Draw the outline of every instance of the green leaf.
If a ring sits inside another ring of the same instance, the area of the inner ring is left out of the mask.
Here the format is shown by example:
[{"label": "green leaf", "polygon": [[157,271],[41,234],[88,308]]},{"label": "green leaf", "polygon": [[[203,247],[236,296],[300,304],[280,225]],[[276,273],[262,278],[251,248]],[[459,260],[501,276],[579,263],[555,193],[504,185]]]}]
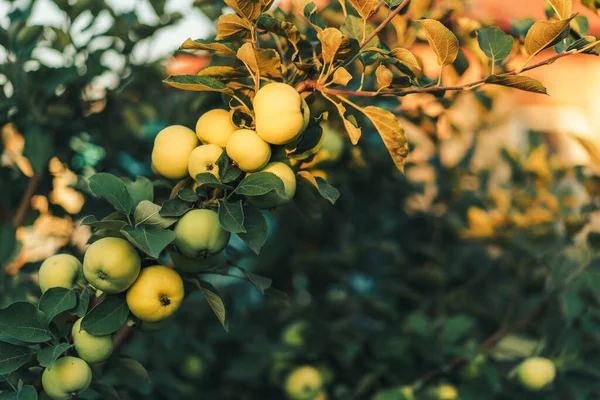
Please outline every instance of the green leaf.
[{"label": "green leaf", "polygon": [[162,207],[152,202],[147,200],[142,200],[138,205],[135,210],[134,214],[134,218],[136,227],[142,224],[149,226],[157,226],[163,228],[167,228],[176,222],[178,220],[176,218],[164,217],[160,215],[161,208]]},{"label": "green leaf", "polygon": [[0,400],[37,400],[38,398],[37,391],[33,385],[25,385],[18,388],[18,391],[14,392],[9,392],[7,391],[0,393]]},{"label": "green leaf", "polygon": [[[360,42],[362,41],[363,37],[363,20],[360,18],[353,15],[348,15],[340,27],[341,32],[346,36],[355,39]],[[364,48],[378,47],[380,43],[378,36],[377,35],[362,47]],[[366,27],[366,37],[373,32],[374,28],[371,24],[367,24]]]},{"label": "green leaf", "polygon": [[[319,17],[317,11],[317,5],[311,1],[306,4],[304,8],[303,13],[305,17],[314,28],[318,31],[326,28],[326,25],[322,18]],[[360,20],[356,17],[353,17],[358,20]]]},{"label": "green leaf", "polygon": [[120,219],[123,218],[127,218],[120,212],[114,212],[108,216],[99,221],[98,221],[94,215],[85,216],[81,223],[83,225],[87,225],[98,229],[119,230],[124,226],[127,225],[127,221]]},{"label": "green leaf", "polygon": [[536,22],[534,18],[524,18],[511,22],[511,26],[513,33],[514,33],[522,38],[524,38],[527,34],[529,30],[533,25]]},{"label": "green leaf", "polygon": [[67,343],[60,343],[62,344],[55,345],[44,349],[37,354],[37,359],[41,366],[46,368],[51,366],[60,356],[68,350],[74,346]]},{"label": "green leaf", "polygon": [[117,360],[117,364],[131,375],[143,380],[150,381],[149,375],[145,367],[138,361],[134,359],[126,357],[118,357]]},{"label": "green leaf", "polygon": [[194,203],[198,200],[198,196],[193,190],[186,188],[178,192],[177,196],[182,200],[188,202]]},{"label": "green leaf", "polygon": [[15,247],[17,243],[16,236],[16,230],[14,226],[10,223],[0,224],[0,265],[7,261],[12,255]]},{"label": "green leaf", "polygon": [[99,382],[92,382],[90,386],[94,391],[98,392],[103,400],[121,400],[120,396],[112,386]]},{"label": "green leaf", "polygon": [[29,343],[41,343],[50,340],[52,337],[46,327],[48,321],[45,320],[45,316],[39,312],[33,304],[25,302],[16,302],[0,310],[0,335],[4,335],[13,338]]},{"label": "green leaf", "polygon": [[475,326],[475,321],[470,317],[464,315],[460,315],[455,317],[450,318],[445,324],[442,330],[441,334],[442,340],[446,343],[455,343],[464,338],[472,331]]},{"label": "green leaf", "polygon": [[253,285],[264,295],[265,291],[266,290],[271,287],[272,283],[271,279],[250,272],[243,268],[238,266],[237,268],[244,273],[244,274]]},{"label": "green leaf", "polygon": [[28,347],[23,347],[3,342],[0,342],[0,374],[10,374],[34,358],[35,351]]},{"label": "green leaf", "polygon": [[289,22],[275,18],[274,18],[268,14],[261,14],[257,20],[256,24],[259,28],[264,30],[286,38],[295,48],[301,37],[300,33],[297,27],[293,24]]},{"label": "green leaf", "polygon": [[230,183],[238,179],[244,172],[240,169],[237,167],[233,166],[229,166],[226,170],[222,177],[222,182],[226,183]]},{"label": "green leaf", "polygon": [[88,291],[84,290],[80,293],[77,306],[75,313],[78,317],[83,317],[87,312],[90,300],[90,295]]},{"label": "green leaf", "polygon": [[498,62],[506,58],[512,51],[514,43],[513,37],[505,33],[496,26],[478,29],[476,32],[479,46],[486,56],[492,60],[493,63]]},{"label": "green leaf", "polygon": [[124,298],[117,296],[108,296],[101,302],[94,307],[83,319],[81,323],[81,329],[87,331],[89,334],[98,336],[111,334],[119,330],[126,322],[129,315],[129,310],[126,302]]},{"label": "green leaf", "polygon": [[241,181],[235,191],[237,194],[251,196],[256,196],[265,194],[275,190],[280,196],[285,196],[283,181],[279,177],[272,173],[268,172],[257,172],[259,173],[254,173],[247,176]]},{"label": "green leaf", "polygon": [[126,226],[121,231],[127,238],[127,239],[139,249],[156,260],[167,245],[168,246],[175,238],[175,234],[173,231],[158,227],[151,227],[142,226],[136,227]]},{"label": "green leaf", "polygon": [[23,155],[28,158],[30,162],[35,174],[39,175],[47,170],[48,162],[53,153],[53,147],[52,134],[50,130],[43,130],[39,127],[36,126],[31,128],[27,128],[24,135],[25,140],[25,144],[23,152]]},{"label": "green leaf", "polygon": [[45,314],[49,321],[52,321],[56,316],[62,312],[71,310],[77,306],[77,296],[75,290],[58,287],[53,287],[43,293],[39,300],[38,308]]},{"label": "green leaf", "polygon": [[144,177],[138,177],[134,182],[129,179],[124,180],[129,193],[132,200],[133,209],[142,201],[146,200],[152,202],[154,198],[154,189],[151,181]]},{"label": "green leaf", "polygon": [[241,200],[237,202],[227,202],[223,200],[218,200],[218,209],[219,221],[222,227],[226,230],[233,233],[237,233],[246,232],[244,225],[244,216],[242,204]]},{"label": "green leaf", "polygon": [[521,75],[490,75],[485,81],[486,83],[499,85],[519,89],[525,91],[542,94],[547,94],[547,90],[542,83],[535,79],[527,76]]},{"label": "green leaf", "polygon": [[89,187],[93,194],[106,200],[116,209],[125,213],[126,214],[130,214],[133,210],[133,202],[126,185],[122,180],[113,175],[106,173],[98,173],[89,178]]},{"label": "green leaf", "polygon": [[193,208],[193,204],[182,200],[177,197],[166,201],[162,206],[158,214],[162,217],[177,217],[181,216],[191,209]]},{"label": "green leaf", "polygon": [[244,219],[244,225],[245,233],[241,232],[237,234],[248,246],[254,253],[259,254],[267,239],[268,233],[268,227],[267,222],[261,210],[252,206],[246,205],[243,207]]},{"label": "green leaf", "polygon": [[217,92],[229,94],[233,94],[233,91],[220,81],[214,78],[206,76],[190,75],[177,75],[166,78],[163,82],[176,88],[193,91],[200,91]]},{"label": "green leaf", "polygon": [[300,140],[293,151],[287,154],[288,158],[300,160],[304,160],[312,156],[318,152],[321,146],[324,136],[322,127],[317,123],[313,124],[310,124],[303,133]]},{"label": "green leaf", "polygon": [[321,177],[314,177],[318,185],[317,189],[318,189],[319,194],[333,205],[338,199],[340,195],[339,191],[334,187],[327,182]]},{"label": "green leaf", "polygon": [[578,318],[585,311],[587,307],[586,303],[580,296],[576,291],[568,291],[561,294],[560,297],[560,303],[563,314],[564,315],[568,325],[572,325],[576,318]]},{"label": "green leaf", "polygon": [[216,289],[210,283],[203,281],[195,280],[191,280],[201,291],[204,295],[208,303],[214,312],[220,322],[226,331],[228,331],[228,323],[226,317],[226,310],[224,302]]},{"label": "green leaf", "polygon": [[234,188],[224,184],[217,178],[212,174],[207,172],[203,173],[197,175],[195,179],[199,186],[204,187],[223,189],[230,190]]}]

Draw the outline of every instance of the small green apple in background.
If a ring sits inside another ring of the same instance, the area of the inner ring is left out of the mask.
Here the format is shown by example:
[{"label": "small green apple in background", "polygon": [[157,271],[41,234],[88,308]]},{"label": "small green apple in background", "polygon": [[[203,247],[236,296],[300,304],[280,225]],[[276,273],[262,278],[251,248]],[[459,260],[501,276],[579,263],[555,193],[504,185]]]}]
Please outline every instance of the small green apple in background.
[{"label": "small green apple in background", "polygon": [[295,321],[285,326],[281,333],[281,338],[282,342],[290,346],[298,347],[305,345],[305,334],[308,327],[307,323],[304,321]]},{"label": "small green apple in background", "polygon": [[183,362],[180,367],[180,371],[182,375],[191,380],[192,379],[200,378],[204,375],[205,369],[204,362],[200,356],[193,354],[194,355],[189,355],[184,358]]},{"label": "small green apple in background", "polygon": [[198,138],[204,144],[215,144],[223,148],[225,147],[228,139],[231,134],[238,129],[232,122],[230,113],[228,111],[221,109],[214,109],[203,114],[198,120],[196,124],[196,134]]},{"label": "small green apple in background", "polygon": [[88,364],[80,358],[68,356],[60,358],[49,367],[45,369],[42,375],[42,386],[47,395],[54,400],[70,400],[88,388],[92,379],[92,372]]},{"label": "small green apple in background", "polygon": [[127,304],[131,312],[140,320],[150,322],[159,322],[171,316],[178,309],[182,302],[184,297],[184,287],[182,279],[176,271],[170,268],[160,265],[156,265],[143,268],[137,279],[129,289],[126,296]]},{"label": "small green apple in background", "polygon": [[194,258],[189,257],[177,252],[170,252],[171,259],[174,264],[176,269],[186,272],[192,272],[190,273],[199,272],[213,268],[224,262],[224,255],[222,251],[216,254],[207,254],[207,255]]},{"label": "small green apple in background", "polygon": [[269,83],[259,90],[256,94],[253,100],[253,104],[257,134],[265,141],[270,144],[279,145],[287,144],[297,139],[307,126],[310,118],[310,111],[308,106],[304,100],[300,95],[292,86],[282,83]]},{"label": "small green apple in background", "polygon": [[522,383],[523,386],[531,390],[537,391],[542,389],[554,381],[556,374],[556,368],[554,363],[548,359],[540,357],[531,357],[522,362],[517,368],[516,372],[518,380]]},{"label": "small green apple in background", "polygon": [[217,161],[223,153],[223,149],[219,146],[215,144],[207,144],[196,147],[190,154],[188,160],[188,173],[194,180],[199,173],[210,173],[219,179],[220,175],[219,168]]},{"label": "small green apple in background", "polygon": [[186,213],[179,221],[175,228],[176,237],[174,243],[182,254],[188,257],[200,257],[205,255],[218,253],[226,247],[230,238],[230,233],[224,230],[220,225],[218,214],[212,210],[202,209],[196,209]]},{"label": "small green apple in background", "polygon": [[240,169],[246,172],[251,172],[256,171],[264,167],[268,162],[271,156],[271,149],[268,143],[261,139],[256,132],[248,129],[242,129],[234,132],[229,138],[226,145],[226,152],[230,159],[234,161]]},{"label": "small green apple in background", "polygon": [[74,346],[80,358],[90,363],[96,363],[104,361],[111,355],[114,347],[113,340],[111,335],[94,336],[81,329],[81,323],[83,318],[78,319],[72,327],[72,337]]},{"label": "small green apple in background", "polygon": [[191,153],[199,144],[198,139],[195,132],[185,126],[179,125],[174,125],[166,128],[159,132],[155,139],[152,154],[152,167],[161,175],[170,179],[181,179],[187,176],[188,172],[188,160]]},{"label": "small green apple in background", "polygon": [[84,274],[89,283],[97,289],[109,294],[114,294],[123,292],[135,281],[139,273],[141,266],[140,258],[137,252],[128,241],[119,238],[107,237],[99,240],[91,244],[87,250],[84,259],[83,266]]},{"label": "small green apple in background", "polygon": [[291,201],[295,194],[296,190],[296,177],[292,169],[284,163],[280,162],[271,162],[262,169],[256,172],[269,172],[274,174],[280,178],[283,181],[285,196],[281,196],[279,193],[271,192],[258,196],[248,196],[248,200],[251,204],[263,209],[267,209],[283,205]]},{"label": "small green apple in background", "polygon": [[85,285],[86,283],[83,273],[83,268],[81,263],[78,259],[71,255],[65,254],[57,254],[46,259],[41,265],[39,271],[39,284],[42,294],[52,287],[60,287],[70,289],[77,285]]},{"label": "small green apple in background", "polygon": [[454,400],[458,399],[458,392],[454,386],[447,384],[443,385],[442,385],[437,388],[437,398],[440,400]]},{"label": "small green apple in background", "polygon": [[300,366],[290,372],[285,381],[285,391],[288,397],[293,400],[313,400],[321,391],[323,384],[323,379],[319,371],[314,366]]}]

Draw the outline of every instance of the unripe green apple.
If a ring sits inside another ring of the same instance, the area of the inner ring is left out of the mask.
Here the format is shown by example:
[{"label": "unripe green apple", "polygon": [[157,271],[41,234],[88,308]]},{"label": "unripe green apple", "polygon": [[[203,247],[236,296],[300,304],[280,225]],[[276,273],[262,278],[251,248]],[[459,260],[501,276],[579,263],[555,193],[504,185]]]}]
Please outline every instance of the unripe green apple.
[{"label": "unripe green apple", "polygon": [[204,144],[215,144],[221,147],[225,147],[228,139],[231,134],[238,129],[232,122],[230,113],[228,111],[221,109],[214,109],[203,114],[198,120],[196,126],[196,134],[198,138]]},{"label": "unripe green apple", "polygon": [[226,145],[226,152],[230,159],[236,162],[237,166],[243,171],[248,172],[256,171],[264,167],[268,162],[271,156],[271,149],[268,143],[263,140],[254,131],[246,129],[242,129],[234,132],[229,138]]},{"label": "unripe green apple", "polygon": [[203,359],[197,355],[187,355],[184,359],[181,365],[180,371],[182,375],[189,379],[194,379],[201,378],[204,374],[205,369]]},{"label": "unripe green apple", "polygon": [[289,398],[293,400],[312,400],[320,391],[323,385],[323,380],[319,371],[315,368],[311,366],[303,366],[295,369],[287,376],[285,384],[285,391]]},{"label": "unripe green apple", "polygon": [[273,162],[268,164],[262,169],[256,172],[269,172],[274,174],[280,178],[283,182],[285,194],[285,197],[275,192],[271,192],[258,196],[248,196],[248,201],[257,207],[267,209],[283,205],[289,202],[294,197],[296,190],[296,177],[292,169],[284,163],[280,162]]},{"label": "unripe green apple", "polygon": [[520,382],[527,388],[535,391],[540,390],[554,381],[556,374],[556,368],[553,362],[548,359],[540,357],[531,357],[522,362],[517,369],[517,376]]},{"label": "unripe green apple", "polygon": [[140,258],[137,252],[129,242],[123,239],[110,237],[106,237],[95,242],[88,248],[84,257],[83,268],[85,277],[92,286],[108,294],[114,294],[123,292],[135,281],[139,273],[141,266]]},{"label": "unripe green apple", "polygon": [[52,287],[60,287],[70,289],[77,285],[83,285],[86,283],[83,274],[83,268],[81,263],[78,259],[71,255],[65,254],[57,254],[46,259],[39,268],[39,283],[42,294]]},{"label": "unripe green apple", "polygon": [[184,126],[178,125],[173,125],[164,129],[156,136],[152,153],[152,164],[155,170],[161,175],[170,179],[181,179],[187,176],[188,170],[188,160],[191,153],[199,144],[198,140],[194,131]]},{"label": "unripe green apple", "polygon": [[286,344],[290,346],[300,346],[304,345],[305,341],[305,332],[307,328],[307,323],[304,321],[296,321],[287,325],[282,331],[281,336],[281,340]]},{"label": "unripe green apple", "polygon": [[111,335],[94,336],[81,329],[81,322],[83,318],[78,319],[72,327],[72,336],[74,346],[80,358],[89,363],[96,363],[104,361],[111,355],[114,347],[113,340]]},{"label": "unripe green apple", "polygon": [[214,254],[206,254],[206,255],[193,258],[189,257],[177,252],[170,252],[171,258],[176,268],[182,271],[194,273],[204,271],[215,267],[221,263],[224,259],[224,254],[221,252]]},{"label": "unripe green apple", "polygon": [[193,150],[189,156],[188,163],[188,173],[194,180],[199,173],[210,173],[219,179],[219,168],[217,161],[223,153],[223,149],[219,146],[215,144],[208,144],[199,146]]},{"label": "unripe green apple", "polygon": [[92,379],[92,372],[88,364],[80,358],[68,356],[60,358],[49,367],[45,369],[42,375],[42,386],[47,395],[54,400],[69,400],[89,387]]},{"label": "unripe green apple", "polygon": [[195,209],[187,213],[180,219],[175,228],[176,237],[174,243],[182,254],[188,257],[196,258],[210,254],[218,253],[226,247],[230,238],[230,233],[222,228],[220,224],[218,214],[212,210],[202,209]]},{"label": "unripe green apple", "polygon": [[310,116],[310,111],[308,106],[297,91],[292,86],[282,83],[269,83],[258,91],[255,96],[253,102],[257,134],[268,143],[278,145],[286,144],[291,142],[297,138],[304,130],[308,124]]}]

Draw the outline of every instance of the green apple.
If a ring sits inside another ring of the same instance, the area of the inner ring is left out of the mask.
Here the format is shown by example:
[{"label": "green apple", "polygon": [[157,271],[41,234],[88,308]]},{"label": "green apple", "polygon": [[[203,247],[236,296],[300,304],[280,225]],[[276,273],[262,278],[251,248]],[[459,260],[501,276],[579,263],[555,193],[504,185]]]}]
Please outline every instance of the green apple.
[{"label": "green apple", "polygon": [[67,356],[59,359],[43,371],[42,378],[42,386],[47,395],[54,400],[69,400],[89,387],[92,379],[92,372],[88,364],[83,359]]},{"label": "green apple", "polygon": [[65,254],[57,254],[46,259],[39,268],[39,283],[42,294],[52,287],[60,287],[70,289],[77,285],[85,285],[85,279],[83,273],[83,268],[81,263],[78,259],[71,255]]},{"label": "green apple", "polygon": [[202,209],[197,209],[188,212],[180,219],[175,228],[176,237],[174,243],[182,254],[188,257],[196,258],[217,253],[224,249],[228,244],[230,237],[230,233],[222,228],[220,224],[218,214],[212,210]]},{"label": "green apple", "polygon": [[204,374],[205,369],[203,360],[200,356],[193,354],[185,357],[182,364],[180,370],[183,376],[189,379],[194,379],[201,378]]},{"label": "green apple", "polygon": [[72,337],[74,346],[80,358],[89,363],[96,363],[104,361],[112,354],[114,345],[113,344],[113,340],[111,335],[94,336],[81,329],[81,322],[83,318],[78,319],[72,327]]},{"label": "green apple", "polygon": [[133,284],[139,274],[141,266],[141,261],[137,252],[129,242],[121,238],[107,237],[95,242],[88,248],[84,257],[83,268],[84,274],[89,283],[98,289],[108,294],[114,294],[123,292]]}]

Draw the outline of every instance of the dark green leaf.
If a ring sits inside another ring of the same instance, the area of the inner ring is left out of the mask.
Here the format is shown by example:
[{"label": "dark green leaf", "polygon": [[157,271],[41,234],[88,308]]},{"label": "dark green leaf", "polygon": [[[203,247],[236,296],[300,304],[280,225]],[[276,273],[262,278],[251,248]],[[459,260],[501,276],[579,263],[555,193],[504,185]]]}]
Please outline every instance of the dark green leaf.
[{"label": "dark green leaf", "polygon": [[33,358],[35,352],[32,348],[18,346],[8,343],[0,342],[0,374],[10,374],[28,362]]},{"label": "dark green leaf", "polygon": [[53,152],[52,137],[51,130],[43,130],[38,127],[26,129],[25,136],[25,146],[23,151],[23,155],[28,158],[36,175],[40,174],[47,169],[48,162]]},{"label": "dark green leaf", "polygon": [[148,373],[144,366],[141,363],[134,359],[125,357],[119,357],[117,360],[117,364],[131,375],[143,380],[150,381],[150,378]]},{"label": "dark green leaf", "polygon": [[300,39],[300,33],[297,27],[293,24],[289,22],[275,18],[267,14],[261,14],[257,20],[256,23],[259,28],[286,38],[291,43],[295,46]]},{"label": "dark green leaf", "polygon": [[244,225],[244,215],[242,205],[242,201],[234,202],[227,202],[223,200],[218,200],[218,209],[219,221],[222,227],[226,230],[233,233],[237,233],[246,232]]},{"label": "dark green leaf", "polygon": [[101,395],[102,400],[121,400],[120,396],[112,386],[99,382],[92,382],[90,387]]},{"label": "dark green leaf", "polygon": [[87,290],[83,290],[80,294],[78,301],[77,307],[75,311],[75,314],[80,317],[83,317],[87,312],[90,300],[90,295],[88,291]]},{"label": "dark green leaf", "polygon": [[161,208],[162,207],[158,205],[147,200],[142,200],[137,206],[134,213],[134,218],[136,227],[142,224],[149,226],[157,226],[163,228],[167,228],[176,222],[178,220],[176,218],[164,217],[160,215]]},{"label": "dark green leaf", "polygon": [[98,336],[111,334],[119,330],[126,322],[129,315],[129,311],[125,299],[117,296],[108,296],[101,302],[94,307],[83,319],[81,323],[81,329],[87,331],[89,334]]},{"label": "dark green leaf", "polygon": [[231,94],[234,92],[219,80],[208,76],[188,75],[177,75],[166,78],[163,82],[173,87],[185,90],[217,92]]},{"label": "dark green leaf", "polygon": [[135,227],[126,226],[121,231],[127,238],[127,239],[139,249],[151,257],[157,259],[166,246],[168,246],[175,238],[175,234],[173,231],[158,227],[151,227],[141,226],[134,228]]},{"label": "dark green leaf", "polygon": [[250,196],[258,196],[274,191],[278,192],[278,195],[285,196],[283,181],[275,174],[268,172],[259,172],[248,175],[241,181],[235,191],[238,194]]},{"label": "dark green leaf", "polygon": [[106,200],[116,209],[129,215],[133,210],[133,202],[125,183],[120,179],[113,175],[106,173],[98,173],[89,178],[89,187],[93,194]]},{"label": "dark green leaf", "polygon": [[271,279],[250,272],[243,268],[238,266],[237,269],[241,270],[248,279],[263,295],[267,289],[271,287],[272,281]]},{"label": "dark green leaf", "polygon": [[16,236],[16,230],[14,226],[10,223],[0,224],[0,265],[7,261],[11,256],[17,243]]},{"label": "dark green leaf", "polygon": [[62,344],[55,345],[44,349],[37,354],[37,359],[41,366],[46,368],[50,366],[64,353],[68,350],[74,346],[67,343],[60,343]]},{"label": "dark green leaf", "polygon": [[198,200],[198,196],[193,190],[186,188],[178,192],[177,196],[182,200],[188,202],[195,202]]},{"label": "dark green leaf", "polygon": [[266,242],[268,234],[268,227],[267,222],[261,210],[249,205],[245,205],[243,208],[244,218],[244,225],[245,233],[240,232],[238,235],[248,246],[254,253],[259,254],[261,249]]},{"label": "dark green leaf", "polygon": [[292,152],[288,153],[289,158],[300,160],[304,160],[312,156],[317,153],[323,140],[323,130],[319,123],[309,125],[302,135],[302,137]]},{"label": "dark green leaf", "polygon": [[238,179],[244,172],[237,167],[233,166],[229,166],[226,170],[222,177],[222,182],[226,183],[230,183]]},{"label": "dark green leaf", "polygon": [[151,181],[144,177],[138,177],[134,182],[128,179],[124,180],[125,183],[131,197],[133,206],[133,209],[142,201],[146,200],[152,202],[154,198],[154,189]]},{"label": "dark green leaf", "polygon": [[193,208],[193,204],[182,200],[177,197],[166,201],[160,209],[159,214],[162,217],[177,217],[181,216],[191,209]]},{"label": "dark green leaf", "polygon": [[225,189],[229,190],[233,189],[231,186],[221,183],[213,174],[209,173],[202,173],[197,175],[195,179],[199,186],[204,187],[216,188],[221,189]]},{"label": "dark green leaf", "polygon": [[492,59],[493,62],[498,62],[506,58],[511,53],[514,43],[513,37],[505,33],[496,26],[478,29],[476,32],[479,46],[488,58]]},{"label": "dark green leaf", "polygon": [[43,293],[39,300],[38,308],[45,314],[49,321],[52,321],[56,316],[62,312],[71,310],[77,306],[77,296],[75,290],[58,287],[53,287]]},{"label": "dark green leaf", "polygon": [[475,322],[471,317],[460,315],[449,319],[445,324],[442,330],[442,340],[446,343],[455,343],[462,339],[471,332],[471,331],[475,326]]},{"label": "dark green leaf", "polygon": [[45,316],[39,312],[33,304],[25,302],[16,302],[3,309],[0,309],[0,335],[4,335],[13,338],[29,343],[40,343],[50,340],[52,337],[46,327],[48,321],[45,320]]},{"label": "dark green leaf", "polygon": [[226,332],[228,330],[228,323],[226,317],[226,311],[224,302],[216,289],[210,283],[193,279],[192,282],[201,290],[205,297],[208,303],[223,326]]},{"label": "dark green leaf", "polygon": [[339,191],[334,187],[332,186],[321,177],[314,177],[318,185],[318,191],[321,196],[325,199],[329,201],[332,205],[336,202],[340,195]]},{"label": "dark green leaf", "polygon": [[94,215],[85,216],[81,223],[83,225],[87,225],[98,229],[119,230],[128,223],[125,221],[120,219],[121,213],[119,212],[115,212],[99,221],[98,221]]}]

